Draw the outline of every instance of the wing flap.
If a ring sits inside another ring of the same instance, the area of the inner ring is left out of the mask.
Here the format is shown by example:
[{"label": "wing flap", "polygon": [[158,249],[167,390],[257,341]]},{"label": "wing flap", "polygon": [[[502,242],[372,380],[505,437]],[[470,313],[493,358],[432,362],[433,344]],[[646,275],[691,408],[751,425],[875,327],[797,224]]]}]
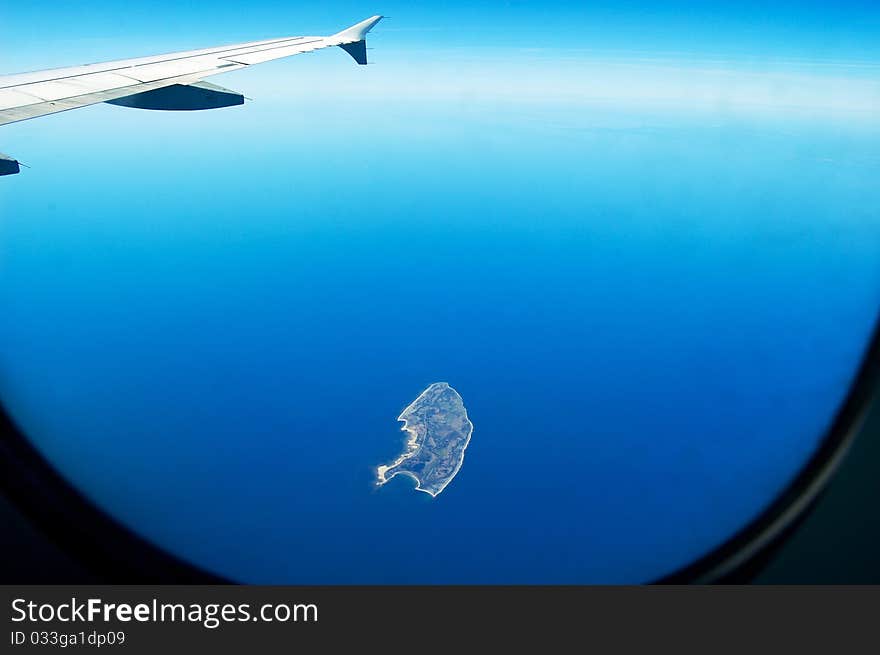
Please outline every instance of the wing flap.
[{"label": "wing flap", "polygon": [[144,83],[152,82],[200,73],[208,73],[223,68],[224,61],[215,56],[207,56],[188,59],[144,65],[124,70],[125,75]]},{"label": "wing flap", "polygon": [[[0,108],[0,125],[21,121],[65,111],[120,98],[169,86],[169,81],[161,81],[120,88],[112,89],[51,101],[42,101],[33,97],[31,104],[21,104],[5,109]],[[199,81],[201,76],[191,77],[181,77],[174,83],[187,84]],[[4,90],[0,90],[0,107],[2,107]]]},{"label": "wing flap", "polygon": [[6,111],[18,107],[26,106],[43,102],[43,99],[18,90],[3,90],[0,94],[0,112]]},{"label": "wing flap", "polygon": [[100,73],[73,78],[34,83],[15,88],[17,90],[39,98],[44,101],[56,101],[108,90],[133,86],[139,84],[138,80],[118,74],[104,73]]}]

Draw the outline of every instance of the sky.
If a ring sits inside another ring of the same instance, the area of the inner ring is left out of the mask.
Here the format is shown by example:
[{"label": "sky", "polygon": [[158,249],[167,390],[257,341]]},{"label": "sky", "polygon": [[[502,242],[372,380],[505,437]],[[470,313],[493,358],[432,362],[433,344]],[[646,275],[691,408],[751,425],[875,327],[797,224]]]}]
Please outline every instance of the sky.
[{"label": "sky", "polygon": [[878,23],[875,7],[869,2],[776,2],[771,4],[756,1],[691,3],[672,0],[663,2],[386,2],[382,4],[355,2],[311,3],[251,3],[246,10],[237,2],[213,2],[209,11],[198,5],[183,6],[177,2],[131,2],[122,9],[109,0],[86,3],[57,1],[50,13],[30,4],[5,8],[2,32],[8,50],[16,52],[36,30],[53,48],[42,48],[44,58],[64,54],[65,42],[98,49],[124,43],[170,45],[176,48],[197,47],[201,38],[224,34],[236,40],[253,40],[278,34],[321,33],[378,13],[391,18],[383,28],[405,46],[425,50],[438,41],[449,47],[483,45],[508,51],[513,48],[575,48],[632,52],[726,54],[748,57],[870,58],[875,54]]},{"label": "sky", "polygon": [[[2,10],[0,70],[10,73],[281,36],[333,32],[378,12],[390,16],[369,35],[371,66],[359,68],[340,50],[323,51],[211,78],[251,98],[244,106],[203,113],[147,112],[103,105],[0,127],[0,149],[31,166],[0,186],[0,395],[44,454],[102,507],[170,551],[237,580],[275,582],[641,582],[665,574],[709,551],[755,516],[785,487],[822,440],[857,368],[876,319],[880,282],[877,175],[880,170],[880,12],[868,3],[450,3],[212,3],[211,10],[174,3],[55,3],[52,9],[21,3]],[[396,457],[403,440],[394,419],[428,384],[444,379],[461,393],[476,430],[460,474],[434,503],[400,478],[376,491],[374,467]]]},{"label": "sky", "polygon": [[[273,96],[293,92],[291,86],[344,85],[362,95],[396,95],[515,102],[564,100],[568,106],[582,102],[639,103],[715,110],[719,105],[735,109],[843,114],[845,119],[872,120],[880,89],[877,63],[879,18],[870,3],[699,3],[569,3],[547,2],[465,3],[390,3],[380,8],[367,3],[252,3],[245,12],[238,3],[212,3],[210,12],[176,3],[129,3],[122,9],[110,2],[60,3],[48,13],[33,5],[6,8],[0,32],[4,45],[0,58],[0,70],[10,73],[290,35],[330,33],[377,12],[390,17],[371,36],[371,57],[377,69],[368,77],[327,78],[323,72],[333,58],[312,67],[288,62],[248,72],[248,87],[266,98],[263,87],[271,85]],[[275,73],[290,78],[290,85],[276,84]]]}]

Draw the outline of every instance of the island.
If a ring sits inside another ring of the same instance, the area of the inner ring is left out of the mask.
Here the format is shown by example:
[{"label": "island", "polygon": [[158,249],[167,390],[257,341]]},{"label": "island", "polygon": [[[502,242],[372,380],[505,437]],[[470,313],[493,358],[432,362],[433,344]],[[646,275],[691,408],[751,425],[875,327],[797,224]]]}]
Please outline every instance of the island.
[{"label": "island", "polygon": [[435,497],[441,493],[460,470],[473,430],[461,397],[446,381],[430,384],[396,419],[405,423],[401,429],[409,434],[404,451],[393,463],[377,467],[378,485],[383,485],[396,475],[407,475],[416,481],[416,490],[425,492]]}]

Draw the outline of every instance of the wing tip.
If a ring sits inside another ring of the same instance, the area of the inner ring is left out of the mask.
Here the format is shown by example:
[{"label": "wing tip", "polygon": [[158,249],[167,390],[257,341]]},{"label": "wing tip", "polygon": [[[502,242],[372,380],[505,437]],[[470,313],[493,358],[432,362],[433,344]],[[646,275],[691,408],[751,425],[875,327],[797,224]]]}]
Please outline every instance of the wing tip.
[{"label": "wing tip", "polygon": [[382,15],[374,15],[339,32],[333,36],[342,43],[350,43],[364,40],[367,33],[379,22],[384,18]]}]

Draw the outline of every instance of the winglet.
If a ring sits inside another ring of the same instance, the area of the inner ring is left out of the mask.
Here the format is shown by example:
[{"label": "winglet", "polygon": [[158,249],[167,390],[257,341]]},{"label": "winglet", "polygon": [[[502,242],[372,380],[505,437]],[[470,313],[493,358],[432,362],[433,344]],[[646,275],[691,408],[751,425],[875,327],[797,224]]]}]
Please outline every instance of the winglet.
[{"label": "winglet", "polygon": [[330,37],[337,42],[337,44],[355,59],[358,64],[363,65],[367,64],[365,35],[384,17],[377,15],[358,23]]},{"label": "winglet", "polygon": [[333,38],[338,39],[340,44],[349,43],[360,41],[365,39],[366,34],[384,17],[377,15],[358,23],[334,35]]}]

